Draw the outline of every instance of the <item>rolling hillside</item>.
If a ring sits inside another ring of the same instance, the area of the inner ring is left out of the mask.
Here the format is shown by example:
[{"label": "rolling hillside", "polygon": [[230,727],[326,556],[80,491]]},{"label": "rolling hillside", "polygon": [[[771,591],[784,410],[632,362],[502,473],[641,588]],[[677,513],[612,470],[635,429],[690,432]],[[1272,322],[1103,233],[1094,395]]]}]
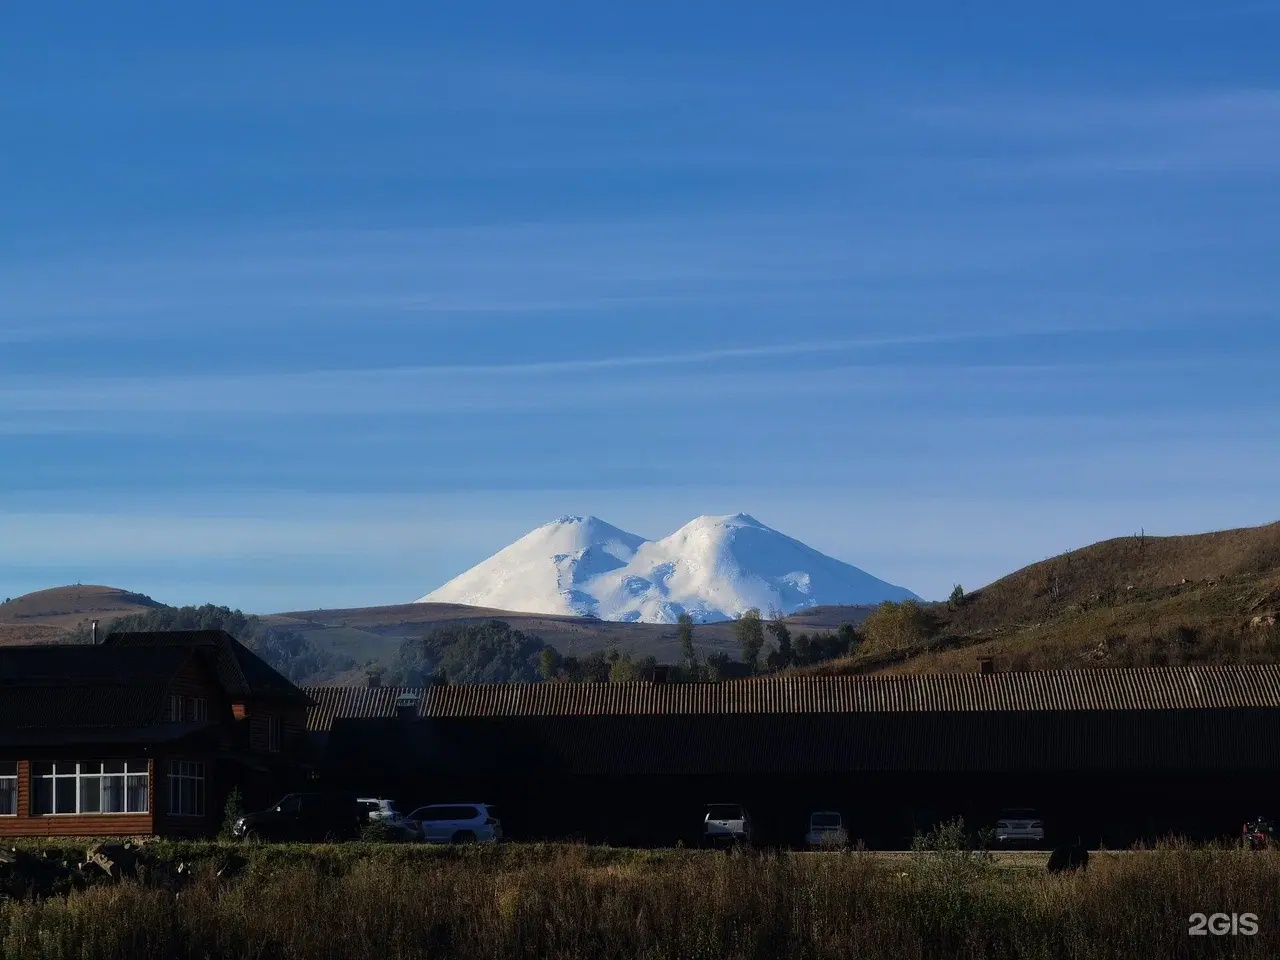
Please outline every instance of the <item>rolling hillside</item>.
[{"label": "rolling hillside", "polygon": [[107,586],[78,584],[37,591],[0,603],[0,643],[53,642],[69,632],[96,618],[104,624],[115,618],[146,612],[164,605],[142,594]]},{"label": "rolling hillside", "polygon": [[856,657],[817,666],[807,672],[831,673],[881,670],[931,672],[973,669],[976,656],[992,656],[999,669],[1057,668],[1153,665],[1204,662],[1274,662],[1280,658],[1280,635],[1275,624],[1280,613],[1280,528],[1280,524],[1188,536],[1158,537],[1141,535],[1112,539],[1030,565],[968,595],[960,603],[935,606],[936,626],[927,639],[901,652],[865,649]]}]

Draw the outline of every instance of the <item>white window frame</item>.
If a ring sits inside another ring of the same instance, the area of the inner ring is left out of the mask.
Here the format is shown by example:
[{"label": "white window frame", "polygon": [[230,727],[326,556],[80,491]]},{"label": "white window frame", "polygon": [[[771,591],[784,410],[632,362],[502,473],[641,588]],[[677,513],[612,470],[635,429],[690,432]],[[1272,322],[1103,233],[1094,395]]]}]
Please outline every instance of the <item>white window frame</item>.
[{"label": "white window frame", "polygon": [[273,753],[280,752],[281,748],[282,734],[282,722],[280,716],[275,714],[269,714],[267,718],[267,733],[268,751]]},{"label": "white window frame", "polygon": [[[169,815],[180,816],[203,817],[206,813],[206,787],[205,764],[199,761],[171,760],[169,764],[168,780],[169,784]],[[193,801],[190,805],[195,809],[185,809],[188,805],[184,800],[184,787],[192,792],[185,797]]]},{"label": "white window frame", "polygon": [[169,694],[168,720],[175,722],[182,722],[186,720],[186,699],[183,695],[177,694]]},{"label": "white window frame", "polygon": [[[32,816],[118,816],[150,813],[150,777],[148,760],[75,761],[33,762],[30,773],[31,811]],[[60,788],[71,789],[75,804],[75,810],[57,811]],[[103,810],[108,795],[111,790],[118,791],[120,810]],[[98,810],[85,809],[87,795],[96,792]],[[49,791],[48,804],[52,809],[42,809],[42,788],[47,782]],[[46,766],[50,768],[50,773],[39,772]],[[121,769],[107,771],[108,766]],[[140,794],[141,803],[135,802]]]},{"label": "white window frame", "polygon": [[207,720],[207,698],[203,697],[197,697],[192,699],[192,720],[198,722],[202,722]]},{"label": "white window frame", "polygon": [[[18,787],[17,761],[11,761],[13,773],[0,772],[0,817],[17,815]],[[0,770],[10,766],[10,762],[0,762]],[[5,805],[11,807],[6,810]],[[4,804],[7,798],[8,803]]]}]

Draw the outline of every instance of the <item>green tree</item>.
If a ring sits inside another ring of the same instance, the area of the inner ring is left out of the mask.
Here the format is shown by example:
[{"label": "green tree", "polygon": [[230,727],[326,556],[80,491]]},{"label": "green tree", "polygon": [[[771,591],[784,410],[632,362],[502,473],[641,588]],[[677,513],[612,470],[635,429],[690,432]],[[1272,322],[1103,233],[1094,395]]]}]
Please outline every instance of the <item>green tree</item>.
[{"label": "green tree", "polygon": [[615,683],[631,682],[644,679],[652,674],[656,661],[652,656],[646,657],[634,662],[629,653],[620,653],[616,649],[611,651],[608,658],[609,666],[608,681]]},{"label": "green tree", "polygon": [[794,650],[796,662],[801,665],[806,665],[814,662],[813,657],[813,643],[809,633],[799,633],[794,640]]},{"label": "green tree", "polygon": [[558,666],[558,657],[554,648],[547,646],[542,649],[539,654],[539,673],[544,682],[556,678]]},{"label": "green tree", "polygon": [[729,674],[729,656],[720,650],[707,655],[706,662],[707,679],[713,682],[721,680]]},{"label": "green tree", "polygon": [[791,634],[784,620],[784,615],[781,610],[774,609],[770,614],[771,618],[767,626],[777,645],[777,655],[776,662],[783,668],[794,665],[796,661],[796,656],[793,648]]},{"label": "green tree", "polygon": [[851,656],[856,653],[861,641],[859,633],[853,624],[845,622],[840,625],[836,633],[836,645],[839,652],[833,652],[831,656]]},{"label": "green tree", "polygon": [[753,607],[737,616],[734,629],[743,660],[753,673],[758,671],[760,654],[764,645],[764,629],[759,608]]},{"label": "green tree", "polygon": [[907,600],[900,603],[886,602],[877,607],[863,624],[863,632],[872,650],[877,653],[890,653],[903,651],[921,643],[927,638],[932,628],[932,619],[916,600]]},{"label": "green tree", "polygon": [[963,587],[959,584],[955,584],[949,598],[950,605],[954,607],[960,605],[963,601],[965,597],[965,592]]},{"label": "green tree", "polygon": [[693,619],[689,613],[681,612],[678,618],[677,635],[680,646],[682,659],[687,666],[692,667],[696,664],[696,654],[694,643]]}]

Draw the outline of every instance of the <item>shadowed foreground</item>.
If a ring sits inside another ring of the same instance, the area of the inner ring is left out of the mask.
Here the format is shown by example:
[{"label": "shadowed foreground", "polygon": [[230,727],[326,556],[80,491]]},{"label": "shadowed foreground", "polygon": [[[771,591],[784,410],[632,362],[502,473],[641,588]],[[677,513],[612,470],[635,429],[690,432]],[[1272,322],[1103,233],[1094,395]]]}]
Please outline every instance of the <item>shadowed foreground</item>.
[{"label": "shadowed foreground", "polygon": [[[90,888],[36,902],[0,901],[0,956],[7,958],[301,958],[522,957],[781,958],[1191,957],[1211,952],[1242,957],[1280,956],[1280,854],[1173,846],[1137,855],[1094,854],[1087,873],[1049,877],[1042,857],[1003,861],[960,850],[888,856],[873,854],[728,854],[686,851],[640,852],[576,846],[520,846],[460,849],[352,844],[334,847],[236,847],[214,844],[161,844],[165,855],[195,864],[196,880],[179,894],[133,882]],[[1257,935],[1190,937],[1188,916],[1196,912],[1255,912]],[[214,875],[233,852],[248,853],[249,864],[233,880]]]}]

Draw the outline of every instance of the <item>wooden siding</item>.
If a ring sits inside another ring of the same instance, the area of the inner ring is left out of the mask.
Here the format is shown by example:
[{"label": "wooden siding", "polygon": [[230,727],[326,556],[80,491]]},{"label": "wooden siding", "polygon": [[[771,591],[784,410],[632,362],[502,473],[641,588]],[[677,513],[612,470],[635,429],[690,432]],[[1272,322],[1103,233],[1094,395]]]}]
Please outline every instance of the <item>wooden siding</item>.
[{"label": "wooden siding", "polygon": [[[154,834],[156,795],[155,760],[148,760],[148,802],[149,812],[133,814],[38,815],[31,815],[30,776],[30,761],[20,760],[18,764],[18,812],[16,817],[0,817],[0,836],[7,837],[34,836],[60,837],[81,836],[144,836]],[[95,758],[85,757],[86,761]]]},{"label": "wooden siding", "polygon": [[[248,748],[253,753],[274,755],[297,754],[305,748],[307,741],[307,722],[308,708],[301,705],[275,703],[270,705],[253,705],[246,710],[245,721],[248,725]],[[280,719],[280,751],[269,751],[269,719],[272,715]]]}]

